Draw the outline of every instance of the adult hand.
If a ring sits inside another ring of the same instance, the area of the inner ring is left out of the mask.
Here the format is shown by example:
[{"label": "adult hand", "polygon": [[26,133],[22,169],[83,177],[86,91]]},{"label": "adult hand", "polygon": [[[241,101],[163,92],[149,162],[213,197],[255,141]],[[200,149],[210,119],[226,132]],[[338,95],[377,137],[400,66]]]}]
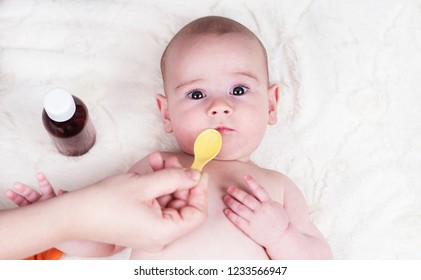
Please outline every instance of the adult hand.
[{"label": "adult hand", "polygon": [[[137,174],[129,173],[113,176],[99,182],[64,195],[19,208],[0,211],[0,235],[4,242],[0,242],[0,259],[19,259],[45,250],[57,244],[68,240],[83,239],[115,244],[147,250],[157,250],[176,239],[184,235],[204,222],[207,216],[207,175],[200,176],[198,171],[175,168],[166,168],[153,173],[141,176]],[[166,206],[161,207],[156,198],[166,196],[178,190],[186,190],[190,189],[186,203],[183,207],[177,208]]]},{"label": "adult hand", "polygon": [[[207,175],[200,176],[200,172],[193,170],[186,170],[179,168],[166,168],[143,176],[131,173],[122,174],[108,178],[93,185],[67,194],[57,199],[72,201],[75,203],[70,211],[75,219],[69,233],[68,239],[77,238],[113,243],[124,246],[138,248],[149,251],[159,250],[164,246],[194,229],[204,222],[207,216]],[[190,188],[190,194],[182,208],[177,208],[166,206],[161,207],[156,198],[173,193],[178,190],[186,190]]]},{"label": "adult hand", "polygon": [[[189,189],[179,189],[175,191],[175,192],[161,196],[157,199],[161,207],[169,207],[179,209],[185,206],[189,197],[190,193]],[[165,159],[160,152],[155,152],[148,156],[149,165],[154,172],[160,170],[168,168],[183,168],[183,167],[177,158],[178,157],[172,156]]]}]

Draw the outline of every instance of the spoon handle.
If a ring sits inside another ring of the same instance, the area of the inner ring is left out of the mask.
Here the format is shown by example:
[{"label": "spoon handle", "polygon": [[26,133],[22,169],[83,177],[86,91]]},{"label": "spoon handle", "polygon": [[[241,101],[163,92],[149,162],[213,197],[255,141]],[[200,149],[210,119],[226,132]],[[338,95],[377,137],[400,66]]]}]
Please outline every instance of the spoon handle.
[{"label": "spoon handle", "polygon": [[191,167],[193,169],[195,169],[201,172],[204,166],[203,161],[199,160],[196,158],[195,158],[193,163]]}]

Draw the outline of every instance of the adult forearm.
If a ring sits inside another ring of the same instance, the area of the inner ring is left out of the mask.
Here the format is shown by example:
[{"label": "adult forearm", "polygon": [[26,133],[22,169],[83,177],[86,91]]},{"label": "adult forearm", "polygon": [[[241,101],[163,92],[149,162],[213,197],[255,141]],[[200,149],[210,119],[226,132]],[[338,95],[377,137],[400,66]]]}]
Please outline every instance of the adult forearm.
[{"label": "adult forearm", "polygon": [[293,224],[290,224],[287,230],[284,234],[280,239],[278,243],[267,247],[266,251],[268,255],[271,259],[287,259],[294,260],[301,259],[305,260],[318,259],[332,259],[332,254],[329,246],[326,241],[322,238],[302,233],[295,228]]},{"label": "adult forearm", "polygon": [[[0,211],[0,229],[1,243],[0,258],[7,259],[14,259],[23,258],[42,251],[64,241],[78,239],[117,244],[123,246],[141,248],[147,250],[156,250],[174,240],[169,237],[169,233],[177,238],[192,230],[204,222],[207,216],[207,175],[201,177],[198,171],[173,168],[157,171],[149,175],[142,176],[126,173],[113,176],[91,185],[52,199],[16,209]],[[158,204],[151,205],[151,201],[163,195],[171,193],[179,189],[188,189],[196,186],[190,193],[189,204],[178,213],[178,220],[169,218],[161,212],[172,209],[162,210]]]},{"label": "adult forearm", "polygon": [[0,230],[1,242],[0,259],[21,259],[40,252],[47,249],[64,240],[66,230],[65,219],[66,207],[65,203],[57,203],[58,198],[19,208],[1,211],[0,214]]}]

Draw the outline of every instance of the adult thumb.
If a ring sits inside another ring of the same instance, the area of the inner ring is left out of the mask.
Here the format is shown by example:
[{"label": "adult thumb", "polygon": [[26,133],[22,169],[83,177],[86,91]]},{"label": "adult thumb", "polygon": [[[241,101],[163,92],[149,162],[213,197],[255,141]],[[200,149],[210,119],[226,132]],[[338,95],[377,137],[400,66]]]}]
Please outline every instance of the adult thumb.
[{"label": "adult thumb", "polygon": [[170,194],[178,190],[190,189],[198,184],[201,176],[200,172],[196,170],[192,169],[171,168],[167,168],[148,174],[141,176],[139,179],[142,186],[145,200],[154,199],[158,197],[166,194]]}]

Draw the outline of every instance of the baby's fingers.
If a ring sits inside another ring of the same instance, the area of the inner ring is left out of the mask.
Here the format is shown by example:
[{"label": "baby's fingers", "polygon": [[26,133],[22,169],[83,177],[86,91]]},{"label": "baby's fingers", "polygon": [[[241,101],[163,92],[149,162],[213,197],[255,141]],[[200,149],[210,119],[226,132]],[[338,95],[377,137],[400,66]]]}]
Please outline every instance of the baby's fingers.
[{"label": "baby's fingers", "polygon": [[227,189],[227,193],[232,197],[242,204],[254,211],[258,209],[260,209],[259,208],[261,204],[255,197],[251,195],[246,192],[232,186]]},{"label": "baby's fingers", "polygon": [[34,202],[38,201],[41,195],[36,191],[30,188],[23,184],[19,183],[15,183],[13,187],[15,189],[13,190],[7,190],[6,193],[7,197],[18,206],[22,207],[33,203]]},{"label": "baby's fingers", "polygon": [[14,203],[18,206],[20,207],[31,204],[26,200],[26,199],[19,194],[12,190],[8,189],[6,192],[6,196]]},{"label": "baby's fingers", "polygon": [[43,173],[38,173],[36,177],[41,191],[41,196],[40,200],[43,200],[51,198],[56,196],[55,192],[50,183]]},{"label": "baby's fingers", "polygon": [[152,153],[149,157],[149,163],[151,167],[154,172],[160,170],[164,168],[164,164],[165,164],[164,160],[161,154],[162,153],[156,152],[154,153]]},{"label": "baby's fingers", "polygon": [[265,189],[254,180],[251,176],[247,175],[243,177],[245,178],[244,179],[253,192],[253,193],[257,199],[261,202],[263,202],[271,200],[270,196],[269,195]]},{"label": "baby's fingers", "polygon": [[165,164],[165,168],[181,168],[183,167],[179,161],[177,157],[173,156],[174,157],[170,157],[167,159],[166,160],[164,166]]},{"label": "baby's fingers", "polygon": [[182,166],[176,157],[170,157],[165,160],[163,158],[161,153],[157,152],[153,153],[149,156],[149,163],[151,167],[154,172],[166,168],[182,168]]},{"label": "baby's fingers", "polygon": [[249,235],[248,233],[249,223],[247,220],[241,217],[234,212],[230,209],[224,209],[224,213],[226,216],[233,224],[247,235]]},{"label": "baby's fingers", "polygon": [[253,213],[252,210],[232,197],[229,195],[225,195],[223,199],[225,203],[229,208],[231,210],[239,216],[249,221]]},{"label": "baby's fingers", "polygon": [[59,189],[57,193],[57,196],[60,196],[65,194],[69,192],[68,191],[61,189]]}]

